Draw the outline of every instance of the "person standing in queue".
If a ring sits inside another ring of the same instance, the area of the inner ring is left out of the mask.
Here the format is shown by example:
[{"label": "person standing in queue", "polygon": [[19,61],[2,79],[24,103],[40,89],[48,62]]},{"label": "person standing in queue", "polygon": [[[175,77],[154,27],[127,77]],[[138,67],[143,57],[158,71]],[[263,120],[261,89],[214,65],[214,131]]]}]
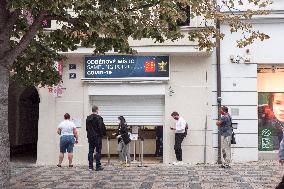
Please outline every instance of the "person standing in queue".
[{"label": "person standing in queue", "polygon": [[62,162],[64,158],[64,154],[67,150],[68,155],[69,165],[69,167],[73,167],[72,161],[73,157],[73,149],[75,142],[77,145],[78,141],[78,133],[75,124],[71,121],[70,120],[70,116],[67,112],[64,116],[64,121],[62,121],[59,125],[57,129],[57,132],[60,136],[60,147],[59,162],[57,165],[57,167],[61,167]]},{"label": "person standing in queue", "polygon": [[129,144],[131,141],[130,137],[129,136],[127,125],[124,117],[123,116],[119,116],[118,119],[119,124],[117,132],[113,134],[117,137],[118,141],[118,146],[117,150],[119,155],[119,159],[122,165],[126,166],[124,167],[129,167],[131,160],[129,152]]},{"label": "person standing in queue", "polygon": [[96,171],[100,171],[104,169],[101,165],[100,159],[101,160],[102,140],[103,136],[106,136],[106,128],[102,118],[98,113],[99,109],[98,106],[93,106],[92,109],[92,114],[88,116],[87,115],[86,123],[87,139],[88,137],[89,149],[88,157],[89,165],[89,170],[94,170],[93,165],[94,153],[94,149],[96,149]]},{"label": "person standing in queue", "polygon": [[216,124],[219,128],[220,126],[221,144],[222,162],[221,168],[230,168],[231,156],[231,142],[233,130],[232,125],[232,119],[229,113],[228,114],[228,109],[226,106],[222,106],[220,112],[221,110],[221,116],[220,120],[216,122]]},{"label": "person standing in queue", "polygon": [[175,143],[174,148],[176,156],[177,162],[173,162],[173,165],[183,165],[182,158],[182,150],[181,146],[182,142],[186,135],[186,130],[187,124],[185,120],[180,116],[178,112],[172,112],[171,116],[177,121],[175,127],[171,127],[171,130],[175,130]]}]

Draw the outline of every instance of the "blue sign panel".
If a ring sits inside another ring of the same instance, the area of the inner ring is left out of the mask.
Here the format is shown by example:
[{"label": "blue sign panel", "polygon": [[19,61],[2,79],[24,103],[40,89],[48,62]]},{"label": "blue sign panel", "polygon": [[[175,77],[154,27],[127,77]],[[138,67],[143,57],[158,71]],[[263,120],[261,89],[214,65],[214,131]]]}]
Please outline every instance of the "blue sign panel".
[{"label": "blue sign panel", "polygon": [[108,78],[157,78],[165,79],[169,78],[169,56],[147,56],[113,55],[107,55],[105,56],[97,56],[85,57],[85,79]]}]

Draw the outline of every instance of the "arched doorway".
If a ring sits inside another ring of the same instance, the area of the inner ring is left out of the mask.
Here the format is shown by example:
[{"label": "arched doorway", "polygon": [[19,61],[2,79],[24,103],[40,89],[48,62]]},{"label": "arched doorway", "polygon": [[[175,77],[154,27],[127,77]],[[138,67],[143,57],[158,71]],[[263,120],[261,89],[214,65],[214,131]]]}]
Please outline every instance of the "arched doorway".
[{"label": "arched doorway", "polygon": [[12,83],[9,88],[9,117],[8,115],[9,122],[9,135],[10,137],[11,161],[20,161],[31,162],[35,163],[36,161],[37,150],[38,130],[39,106],[40,101],[38,92],[35,87],[27,87],[19,86],[18,84]]}]

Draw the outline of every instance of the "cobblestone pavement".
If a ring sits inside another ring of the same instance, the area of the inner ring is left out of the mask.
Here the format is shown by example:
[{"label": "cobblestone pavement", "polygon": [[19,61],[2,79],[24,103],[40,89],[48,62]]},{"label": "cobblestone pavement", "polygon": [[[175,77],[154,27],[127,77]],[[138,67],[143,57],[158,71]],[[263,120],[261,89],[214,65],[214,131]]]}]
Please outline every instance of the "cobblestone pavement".
[{"label": "cobblestone pavement", "polygon": [[107,189],[111,188],[120,189],[174,189],[178,188],[183,189],[205,189],[209,188],[248,189],[264,189],[275,188],[282,178],[284,171],[284,167],[280,166],[277,162],[268,162],[255,162],[240,164],[234,164],[231,169],[223,169],[216,165],[196,165],[174,166],[159,164],[154,165],[149,163],[147,167],[139,167],[133,164],[129,167],[125,168],[117,165],[111,166],[106,166],[104,171],[97,172],[88,170],[86,166],[76,166],[72,168],[64,166],[61,168],[54,166],[38,166],[30,164],[26,164],[12,163],[12,169],[11,188],[16,189],[52,188],[71,189],[89,188],[100,189]]}]

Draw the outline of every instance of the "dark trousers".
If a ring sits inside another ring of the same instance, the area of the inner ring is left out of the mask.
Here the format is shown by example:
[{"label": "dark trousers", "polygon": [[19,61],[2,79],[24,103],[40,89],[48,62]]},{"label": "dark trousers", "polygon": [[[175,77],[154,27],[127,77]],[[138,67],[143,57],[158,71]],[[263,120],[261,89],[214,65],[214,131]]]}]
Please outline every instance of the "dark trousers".
[{"label": "dark trousers", "polygon": [[162,156],[163,152],[163,144],[162,137],[156,137],[156,148],[155,155],[158,156]]},{"label": "dark trousers", "polygon": [[175,136],[175,143],[174,148],[176,156],[177,161],[182,161],[182,151],[181,144],[184,138],[184,133],[176,133]]},{"label": "dark trousers", "polygon": [[95,148],[96,150],[96,168],[102,167],[101,166],[101,161],[100,163],[101,157],[102,141],[102,137],[97,137],[92,140],[89,140],[89,149],[88,158],[89,164],[89,168],[93,168],[93,163],[94,155],[93,157],[94,151]]}]

